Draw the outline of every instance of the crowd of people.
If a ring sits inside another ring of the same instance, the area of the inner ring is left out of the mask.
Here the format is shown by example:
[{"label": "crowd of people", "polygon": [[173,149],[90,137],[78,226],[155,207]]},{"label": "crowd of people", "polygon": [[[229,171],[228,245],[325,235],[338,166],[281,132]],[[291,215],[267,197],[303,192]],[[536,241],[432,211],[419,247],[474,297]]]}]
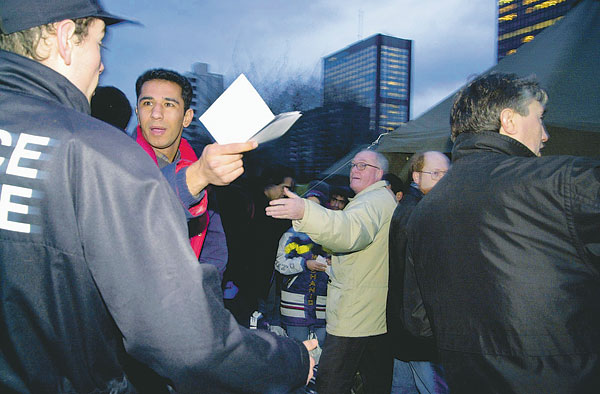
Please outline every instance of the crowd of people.
[{"label": "crowd of people", "polygon": [[206,145],[199,156],[181,134],[193,118],[191,84],[177,72],[159,68],[145,71],[136,81],[135,130],[131,136],[124,133],[132,112],[126,97],[115,87],[96,88],[103,67],[99,49],[107,27],[126,20],[105,11],[96,0],[0,0],[0,391],[24,393],[93,392],[320,393],[468,393],[595,392],[600,382],[598,299],[600,295],[600,160],[567,156],[539,157],[548,136],[542,120],[549,94],[534,80],[500,73],[477,77],[456,95],[450,116],[454,147],[450,156],[436,151],[417,152],[408,163],[408,182],[389,172],[388,159],[376,150],[362,150],[352,157],[347,187],[316,180],[299,186],[291,170],[271,167],[257,177],[244,176],[243,154],[256,148],[256,142]]}]

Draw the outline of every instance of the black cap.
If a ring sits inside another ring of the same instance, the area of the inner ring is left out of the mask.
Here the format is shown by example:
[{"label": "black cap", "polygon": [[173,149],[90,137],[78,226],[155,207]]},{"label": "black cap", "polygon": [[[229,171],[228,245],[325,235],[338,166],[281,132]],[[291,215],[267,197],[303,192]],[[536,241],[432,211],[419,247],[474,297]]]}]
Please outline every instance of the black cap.
[{"label": "black cap", "polygon": [[107,26],[128,20],[116,16],[104,11],[97,0],[0,0],[0,31],[4,34],[9,34],[31,28],[36,26],[40,26],[67,19],[75,19],[89,17],[95,17],[103,20]]}]

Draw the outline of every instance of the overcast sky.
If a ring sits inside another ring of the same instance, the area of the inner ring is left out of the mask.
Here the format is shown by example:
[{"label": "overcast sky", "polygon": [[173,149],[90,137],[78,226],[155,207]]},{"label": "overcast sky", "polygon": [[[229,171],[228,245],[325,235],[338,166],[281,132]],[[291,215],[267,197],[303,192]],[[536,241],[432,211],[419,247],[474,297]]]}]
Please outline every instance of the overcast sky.
[{"label": "overcast sky", "polygon": [[322,58],[355,42],[378,33],[413,40],[413,75],[411,119],[415,118],[453,92],[475,74],[481,73],[494,65],[496,57],[496,0],[285,0],[137,0],[103,0],[102,4],[109,12],[136,20],[143,25],[118,25],[110,29],[105,43],[108,48],[103,54],[105,69],[99,85],[114,85],[125,91],[134,106],[135,98],[134,81],[146,69],[158,67],[169,68],[181,72],[190,71],[193,62],[209,63],[209,72],[225,75],[226,87],[239,73],[244,72],[260,91],[261,84],[275,83],[292,75],[304,78],[313,75],[321,76]]}]

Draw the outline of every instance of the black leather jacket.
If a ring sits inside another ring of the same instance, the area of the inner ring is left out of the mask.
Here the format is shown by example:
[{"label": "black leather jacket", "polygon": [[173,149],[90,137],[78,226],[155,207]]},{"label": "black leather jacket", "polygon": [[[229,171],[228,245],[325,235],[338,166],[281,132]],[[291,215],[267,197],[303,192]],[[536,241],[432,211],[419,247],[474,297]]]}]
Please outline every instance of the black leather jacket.
[{"label": "black leather jacket", "polygon": [[[408,225],[407,264],[413,265],[450,389],[454,392],[540,392],[577,393],[597,391],[600,378],[600,274],[600,160],[563,156],[535,157],[531,151],[514,139],[492,132],[460,135],[455,142],[452,167],[448,173],[414,210]],[[406,323],[414,333],[426,332],[423,321],[405,313]]]},{"label": "black leather jacket", "polygon": [[64,77],[37,62],[0,50],[0,344],[0,392],[39,393],[156,391],[160,389],[146,373],[149,366],[179,392],[286,392],[305,383],[309,366],[308,353],[302,344],[265,333],[254,333],[240,327],[223,307],[220,283],[215,267],[199,263],[189,245],[186,223],[180,202],[148,155],[123,133],[87,115],[90,107],[84,95]]}]

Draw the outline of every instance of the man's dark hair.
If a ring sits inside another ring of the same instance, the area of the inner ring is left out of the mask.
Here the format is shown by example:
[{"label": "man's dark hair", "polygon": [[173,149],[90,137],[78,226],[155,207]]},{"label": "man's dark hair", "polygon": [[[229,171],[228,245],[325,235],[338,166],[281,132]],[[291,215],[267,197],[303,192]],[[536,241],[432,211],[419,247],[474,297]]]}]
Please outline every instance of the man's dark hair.
[{"label": "man's dark hair", "polygon": [[399,177],[392,173],[387,173],[383,175],[382,180],[384,180],[388,182],[394,194],[405,191],[405,187],[404,183]]},{"label": "man's dark hair", "polygon": [[347,186],[337,185],[330,185],[330,197],[332,197],[335,195],[342,197],[346,200],[346,204],[348,199],[348,198],[352,197],[356,194]]},{"label": "man's dark hair", "polygon": [[508,107],[523,116],[529,115],[528,107],[532,100],[538,101],[544,108],[548,99],[546,91],[541,88],[538,82],[530,78],[521,78],[514,74],[493,73],[475,79],[460,91],[455,97],[451,111],[450,122],[453,140],[461,133],[477,133],[483,131],[500,132],[500,113]]},{"label": "man's dark hair", "polygon": [[259,178],[259,183],[262,188],[266,189],[274,185],[279,185],[285,181],[283,180],[287,177],[293,178],[294,184],[292,185],[292,189],[295,185],[294,171],[291,169],[283,166],[279,166],[276,168],[269,168],[264,170]]},{"label": "man's dark hair", "polygon": [[146,82],[154,80],[161,80],[173,82],[179,85],[182,91],[182,97],[184,101],[184,112],[190,108],[193,93],[191,84],[186,77],[172,70],[160,69],[152,69],[143,73],[136,81],[136,100],[139,100],[140,93],[143,85]]},{"label": "man's dark hair", "polygon": [[113,86],[104,86],[97,88],[91,100],[91,115],[96,118],[104,121],[122,130],[125,130],[130,120],[132,113],[131,106],[125,94],[120,90]]}]

